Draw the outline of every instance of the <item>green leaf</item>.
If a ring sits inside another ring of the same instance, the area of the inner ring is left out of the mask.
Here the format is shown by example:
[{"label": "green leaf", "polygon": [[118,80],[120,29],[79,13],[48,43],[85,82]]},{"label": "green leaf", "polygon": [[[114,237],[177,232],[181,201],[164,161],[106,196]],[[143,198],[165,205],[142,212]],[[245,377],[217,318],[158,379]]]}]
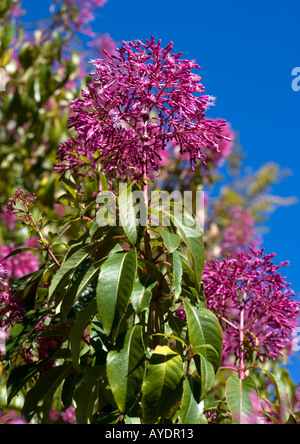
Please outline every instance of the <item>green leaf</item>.
[{"label": "green leaf", "polygon": [[107,375],[109,383],[117,405],[121,412],[125,413],[130,411],[136,402],[141,391],[143,380],[145,373],[145,350],[143,340],[143,329],[141,325],[136,325],[127,331],[120,334],[117,339],[114,349],[108,353],[107,360]]},{"label": "green leaf", "polygon": [[94,298],[87,306],[86,308],[80,311],[77,315],[75,323],[71,329],[69,333],[70,344],[72,353],[72,360],[75,371],[79,373],[81,372],[81,368],[79,363],[80,359],[81,341],[84,330],[92,317],[96,314],[97,310],[97,304]]},{"label": "green leaf", "polygon": [[163,240],[164,244],[168,250],[169,253],[172,253],[177,249],[181,242],[181,239],[179,235],[175,233],[172,233],[168,231],[162,230],[164,229],[159,228],[159,232]]},{"label": "green leaf", "polygon": [[[189,251],[192,257],[197,286],[200,287],[201,280],[205,261],[205,251],[202,238],[203,230],[198,219],[190,212],[185,208],[183,208],[182,203],[176,202],[171,204],[170,200],[171,196],[166,193],[162,193],[157,190],[152,197],[151,210],[151,219],[153,215],[153,222],[156,219],[161,222],[164,226],[170,226],[169,221],[172,221],[173,224],[177,229]],[[163,203],[161,205],[161,198]]]},{"label": "green leaf", "polygon": [[145,282],[142,282],[139,278],[134,284],[133,289],[131,297],[131,303],[136,314],[139,314],[146,309],[149,308],[152,295],[152,291],[156,284],[156,280],[154,283],[152,276],[148,276]]},{"label": "green leaf", "polygon": [[189,338],[190,344],[194,347],[204,346],[207,345],[212,347],[201,347],[201,355],[212,364],[215,372],[218,370],[221,362],[223,345],[222,330],[216,317],[212,312],[205,308],[196,308],[185,298],[184,304],[187,320]]},{"label": "green leaf", "polygon": [[[79,248],[72,254],[68,256],[62,264],[60,268],[54,276],[50,285],[49,290],[49,299],[56,297],[56,303],[57,305],[65,294],[65,289],[71,278],[76,269],[87,259],[92,252],[96,250],[100,245],[94,244],[92,245],[87,245],[81,248]],[[60,297],[57,296],[60,295]]]},{"label": "green leaf", "polygon": [[2,258],[0,262],[4,262],[7,259],[16,255],[21,254],[25,252],[32,251],[41,251],[40,249],[31,247],[26,247],[22,248],[19,248],[12,251],[6,256],[3,259]]},{"label": "green leaf", "polygon": [[22,278],[14,283],[12,290],[13,297],[17,300],[19,305],[24,307],[27,311],[34,308],[37,294],[40,284],[40,282],[45,272],[46,271],[42,268],[36,272]]},{"label": "green leaf", "polygon": [[128,187],[125,184],[120,191],[119,200],[119,214],[121,225],[123,228],[127,237],[132,244],[135,245],[137,241],[137,219],[133,199],[132,193],[130,184]]},{"label": "green leaf", "polygon": [[188,248],[192,256],[194,269],[195,269],[195,275],[197,282],[199,289],[200,287],[205,261],[205,251],[204,244],[202,238],[202,229],[199,222],[194,218],[195,228],[191,228],[191,227],[184,224],[179,217],[175,215],[174,218],[174,222],[177,228],[181,235],[184,242]]},{"label": "green leaf", "polygon": [[69,362],[58,367],[54,367],[43,374],[38,380],[32,389],[27,394],[22,412],[28,421],[29,422],[36,413],[40,411],[43,413],[43,423],[49,422],[49,413],[53,403],[53,399],[56,391],[65,378],[66,379],[72,371],[72,366]]},{"label": "green leaf", "polygon": [[168,418],[172,416],[177,409],[182,396],[184,373],[183,364],[180,355],[176,353],[166,346],[157,346],[153,352],[150,360],[143,386],[142,408],[144,421],[151,424],[156,422],[160,416]]},{"label": "green leaf", "polygon": [[7,384],[7,392],[8,398],[7,403],[9,405],[13,397],[17,395],[19,392],[31,378],[35,377],[36,374],[39,373],[45,364],[44,360],[40,361],[18,367],[14,368],[11,372],[8,379]]},{"label": "green leaf", "polygon": [[238,379],[235,377],[230,377],[226,384],[226,397],[229,408],[232,414],[232,419],[234,424],[247,424],[249,420],[255,409],[255,399],[256,397],[258,402],[257,390],[256,385],[252,377],[247,377],[244,379]]},{"label": "green leaf", "polygon": [[183,270],[181,258],[178,252],[174,251],[172,255],[173,271],[172,275],[171,292],[175,291],[174,292],[174,302],[177,302],[181,294],[182,289],[181,284],[183,274]]},{"label": "green leaf", "polygon": [[112,334],[113,339],[116,337],[119,326],[124,316],[128,304],[130,300],[137,269],[137,259],[136,250],[131,250],[126,252],[112,254],[103,264],[100,274],[97,287],[97,296],[98,314],[106,335],[108,336]]},{"label": "green leaf", "polygon": [[202,400],[211,389],[214,381],[215,375],[214,368],[212,364],[206,359],[202,356],[200,356],[200,369],[199,373],[201,380],[201,394]]},{"label": "green leaf", "polygon": [[22,320],[15,324],[12,329],[8,340],[6,344],[6,358],[11,359],[13,355],[17,353],[22,344],[26,339],[32,335],[35,337],[39,335],[39,331],[36,331],[36,327],[43,318],[48,314],[52,312],[52,308],[43,308],[29,311],[23,316]]},{"label": "green leaf", "polygon": [[96,278],[100,271],[100,268],[104,260],[101,260],[91,264],[88,268],[81,273],[79,275],[70,286],[62,302],[61,307],[61,311],[60,315],[62,320],[66,319],[71,308],[80,297],[85,290],[94,279]]},{"label": "green leaf", "polygon": [[287,388],[283,382],[276,376],[267,370],[262,367],[258,367],[267,374],[271,381],[274,387],[277,398],[279,405],[279,415],[280,419],[283,424],[287,423],[290,417],[292,411],[291,400]]},{"label": "green leaf", "polygon": [[204,401],[201,401],[201,391],[202,393],[201,380],[196,376],[187,375],[189,376],[184,380],[183,388],[183,392],[182,405],[179,414],[180,422],[183,424],[208,424],[203,412],[204,410]]},{"label": "green leaf", "polygon": [[92,422],[95,403],[98,395],[98,390],[99,380],[100,376],[105,374],[105,367],[97,365],[88,369],[81,384],[76,390],[74,394],[74,399],[76,403],[76,407],[75,411],[78,424],[89,424]]}]

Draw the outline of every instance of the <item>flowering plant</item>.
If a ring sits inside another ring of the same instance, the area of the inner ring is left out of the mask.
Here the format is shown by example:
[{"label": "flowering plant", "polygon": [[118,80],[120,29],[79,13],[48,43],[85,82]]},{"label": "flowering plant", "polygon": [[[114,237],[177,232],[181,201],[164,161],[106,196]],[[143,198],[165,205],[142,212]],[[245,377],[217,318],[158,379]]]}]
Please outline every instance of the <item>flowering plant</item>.
[{"label": "flowering plant", "polygon": [[[299,305],[280,270],[288,264],[274,265],[274,255],[265,254],[256,235],[255,213],[245,199],[234,199],[234,205],[225,205],[220,198],[213,214],[223,214],[223,225],[213,221],[207,231],[200,214],[206,210],[180,197],[188,185],[197,193],[202,185],[216,181],[215,173],[225,160],[235,160],[233,131],[227,122],[206,117],[213,98],[205,94],[196,63],[173,53],[173,43],[166,46],[152,38],[145,41],[123,42],[120,48],[104,52],[105,57],[93,60],[93,78],[83,90],[81,98],[71,95],[69,132],[59,130],[54,142],[58,158],[51,158],[53,184],[52,201],[44,200],[50,189],[42,181],[36,190],[18,186],[7,200],[2,216],[7,235],[18,228],[29,233],[31,240],[15,239],[12,244],[0,246],[0,377],[7,402],[1,408],[0,423],[38,423],[127,424],[288,423],[299,421],[299,398],[293,384],[285,385],[280,360],[291,352],[290,338],[297,325]],[[74,29],[92,34],[86,27],[96,6],[102,7],[106,1],[77,2],[66,0],[54,4],[58,9],[53,21],[65,45]],[[17,133],[27,144],[35,116],[28,113],[29,128],[24,121],[16,122]],[[75,87],[63,82],[62,92],[55,90],[60,115],[66,103],[64,92]],[[25,71],[35,51],[22,48],[19,60]],[[52,94],[45,95],[41,103],[50,114],[57,111]],[[40,135],[43,142],[42,154],[50,141]],[[83,15],[78,16],[78,4],[86,8]],[[13,120],[15,110],[13,106],[7,114]],[[239,218],[242,224],[230,221],[231,217]],[[75,19],[71,24],[68,17],[73,11]]]}]

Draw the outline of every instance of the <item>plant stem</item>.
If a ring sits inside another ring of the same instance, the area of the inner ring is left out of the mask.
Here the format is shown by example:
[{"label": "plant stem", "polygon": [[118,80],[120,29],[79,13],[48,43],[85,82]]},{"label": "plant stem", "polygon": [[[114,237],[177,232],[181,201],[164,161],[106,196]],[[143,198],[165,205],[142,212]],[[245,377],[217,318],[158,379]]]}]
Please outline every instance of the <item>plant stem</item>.
[{"label": "plant stem", "polygon": [[245,380],[244,358],[245,352],[244,341],[245,321],[245,305],[246,295],[244,291],[243,296],[243,298],[241,307],[240,312],[240,322],[239,333],[240,347],[239,368],[239,379],[243,380],[244,378]]},{"label": "plant stem", "polygon": [[59,269],[61,265],[55,256],[51,249],[51,246],[44,237],[40,229],[34,219],[32,215],[26,205],[25,206],[26,210],[35,229],[35,230],[39,236],[43,243],[43,244],[47,250],[48,253],[51,257]]}]

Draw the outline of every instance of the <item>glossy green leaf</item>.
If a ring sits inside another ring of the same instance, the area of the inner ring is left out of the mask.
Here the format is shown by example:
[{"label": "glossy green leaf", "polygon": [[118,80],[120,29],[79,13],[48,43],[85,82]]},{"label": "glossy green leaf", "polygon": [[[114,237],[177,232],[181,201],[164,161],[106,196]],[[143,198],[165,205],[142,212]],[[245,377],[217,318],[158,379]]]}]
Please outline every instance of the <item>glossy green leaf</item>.
[{"label": "glossy green leaf", "polygon": [[130,300],[137,269],[137,259],[136,250],[131,250],[126,252],[112,254],[103,264],[100,274],[97,287],[97,296],[98,314],[106,335],[108,336],[112,334],[113,339],[116,337],[119,326],[124,316],[128,304]]},{"label": "glossy green leaf", "polygon": [[178,407],[182,396],[184,372],[183,365],[181,357],[167,346],[157,346],[153,352],[150,361],[143,386],[142,409],[145,423],[155,423],[159,417],[171,417]]},{"label": "glossy green leaf", "polygon": [[88,305],[85,309],[81,310],[77,315],[76,320],[69,333],[70,344],[72,353],[72,360],[75,371],[80,373],[81,369],[79,363],[80,359],[81,341],[84,330],[92,317],[96,314],[97,310],[97,304],[94,298]]},{"label": "glossy green leaf", "polygon": [[169,253],[172,253],[177,249],[181,242],[181,239],[179,235],[175,233],[172,233],[168,231],[161,229],[159,229],[159,232],[163,240],[164,244],[168,250]]},{"label": "glossy green leaf", "polygon": [[8,259],[9,258],[14,256],[20,254],[30,251],[38,251],[41,249],[30,247],[23,247],[25,248],[21,248],[15,249],[12,251],[2,259],[1,258],[1,263]]},{"label": "glossy green leaf", "polygon": [[131,186],[126,186],[126,185],[121,188],[119,198],[119,215],[121,224],[124,230],[126,235],[131,243],[135,245],[137,241],[137,220],[135,208],[133,200],[133,194],[132,196]]},{"label": "glossy green leaf", "polygon": [[134,284],[133,289],[131,297],[131,303],[135,312],[139,314],[146,309],[149,308],[152,295],[152,291],[156,284],[156,280],[154,283],[151,276],[143,283],[139,278]]},{"label": "glossy green leaf", "polygon": [[274,387],[278,402],[279,406],[278,411],[280,420],[283,424],[287,423],[290,417],[292,410],[291,401],[290,396],[285,385],[283,381],[281,381],[278,377],[262,367],[258,367],[267,374],[271,381]]},{"label": "glossy green leaf", "polygon": [[199,346],[207,345],[212,347],[201,347],[201,355],[212,364],[215,372],[217,371],[220,365],[221,361],[223,345],[222,330],[216,317],[212,312],[205,308],[198,308],[194,306],[185,298],[184,304],[187,320],[189,339],[191,346],[198,348],[195,350],[199,351]]},{"label": "glossy green leaf", "polygon": [[202,393],[201,380],[196,376],[187,375],[189,376],[184,380],[183,389],[182,405],[179,414],[181,424],[207,424],[207,421],[204,415],[204,401],[201,401],[201,391]]},{"label": "glossy green leaf", "polygon": [[202,356],[200,356],[200,367],[201,389],[201,394],[202,400],[211,389],[214,381],[215,375],[214,368],[212,364],[206,359]]},{"label": "glossy green leaf", "polygon": [[50,410],[53,404],[53,399],[56,391],[62,382],[69,376],[72,371],[72,366],[69,362],[58,367],[54,367],[41,375],[36,383],[27,394],[22,412],[29,422],[35,414],[40,411],[43,416],[43,423],[48,423]]},{"label": "glossy green leaf", "polygon": [[[204,244],[202,238],[202,233],[203,231],[198,220],[190,215],[189,218],[187,213],[183,219],[175,214],[173,217],[173,221],[179,232],[184,242],[188,248],[191,254],[193,261],[193,266],[195,270],[195,276],[197,280],[198,287],[200,287],[201,280],[205,262],[205,251]],[[188,225],[184,223],[187,217],[190,222]],[[191,224],[194,223],[194,225]]]},{"label": "glossy green leaf", "polygon": [[82,264],[97,247],[96,243],[94,245],[88,245],[78,249],[77,252],[74,248],[74,253],[67,257],[53,278],[49,288],[49,298],[51,299],[59,295],[60,293],[60,298],[55,299],[57,299],[56,303],[60,302],[60,299],[64,296],[65,292],[65,288],[76,269]]},{"label": "glossy green leaf", "polygon": [[235,377],[230,377],[226,384],[226,399],[230,410],[232,415],[232,420],[234,424],[247,424],[251,420],[251,416],[255,410],[255,403],[257,402],[258,398],[256,385],[252,377],[248,377],[244,379],[239,379]]},{"label": "glossy green leaf", "polygon": [[24,341],[31,337],[35,337],[39,335],[39,333],[36,329],[36,327],[40,321],[50,313],[52,312],[52,309],[46,308],[38,309],[27,312],[20,321],[15,324],[10,332],[10,335],[6,343],[6,358],[11,359],[18,351]]},{"label": "glossy green leaf", "polygon": [[67,292],[62,302],[61,307],[60,315],[62,320],[66,319],[71,308],[80,297],[85,290],[94,279],[96,279],[100,271],[100,268],[104,260],[101,260],[93,263],[83,271],[79,275],[69,287]]},{"label": "glossy green leaf", "polygon": [[76,410],[75,408],[77,423],[80,424],[90,424],[92,420],[94,409],[96,398],[97,400],[98,392],[99,379],[105,372],[105,367],[97,365],[88,369],[82,382],[76,390],[74,394],[74,399],[76,403]]},{"label": "glossy green leaf", "polygon": [[181,284],[182,280],[183,270],[181,258],[177,251],[174,251],[172,255],[172,266],[173,264],[172,273],[171,292],[174,292],[174,302],[177,302],[181,294],[182,289]]},{"label": "glossy green leaf", "polygon": [[145,350],[143,340],[143,329],[141,325],[136,325],[127,331],[120,334],[117,339],[114,349],[108,353],[107,360],[107,375],[109,383],[117,405],[121,412],[129,412],[136,402],[140,394],[145,373]]}]

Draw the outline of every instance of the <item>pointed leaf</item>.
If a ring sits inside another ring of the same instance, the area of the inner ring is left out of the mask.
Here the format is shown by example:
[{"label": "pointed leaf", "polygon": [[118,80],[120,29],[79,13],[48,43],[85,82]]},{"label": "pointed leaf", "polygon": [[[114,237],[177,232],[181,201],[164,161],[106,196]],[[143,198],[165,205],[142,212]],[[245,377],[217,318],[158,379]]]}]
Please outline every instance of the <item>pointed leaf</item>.
[{"label": "pointed leaf", "polygon": [[96,314],[97,310],[96,300],[94,298],[87,306],[87,307],[79,312],[76,318],[75,324],[72,327],[69,333],[70,344],[72,353],[72,360],[74,368],[76,372],[80,373],[81,369],[79,363],[80,359],[81,341],[84,330],[92,317]]},{"label": "pointed leaf", "polygon": [[201,347],[201,353],[204,358],[212,364],[215,372],[217,371],[220,365],[221,361],[223,344],[222,333],[219,323],[216,317],[212,312],[205,308],[197,308],[185,299],[184,301],[184,305],[186,312],[187,321],[189,338],[190,344],[194,347],[208,345],[214,348],[207,347]]},{"label": "pointed leaf", "polygon": [[251,420],[251,416],[255,410],[255,398],[258,399],[257,394],[257,390],[256,385],[252,377],[248,377],[244,379],[238,379],[235,377],[230,377],[227,382],[226,387],[226,397],[229,408],[232,414],[232,419],[234,424],[247,424]]},{"label": "pointed leaf", "polygon": [[[138,236],[137,226],[139,221],[137,217],[135,205],[133,200],[133,196],[131,186],[120,186],[119,205],[119,215],[121,224],[130,242],[134,245],[136,244]],[[141,192],[141,196],[139,206],[144,204],[144,214],[146,214],[146,210],[145,203],[143,199],[143,193]]]},{"label": "pointed leaf", "polygon": [[143,386],[142,408],[144,421],[147,423],[155,423],[159,417],[171,417],[177,408],[181,399],[182,395],[184,373],[183,364],[180,355],[179,355],[166,346],[157,346],[153,352],[150,360],[149,365]]},{"label": "pointed leaf", "polygon": [[76,277],[72,283],[69,287],[67,292],[62,302],[61,307],[61,311],[60,315],[62,320],[66,319],[71,308],[80,297],[81,295],[89,285],[97,276],[99,274],[100,268],[103,262],[103,259],[92,264]]},{"label": "pointed leaf", "polygon": [[179,235],[175,233],[172,233],[168,231],[162,230],[164,229],[159,229],[160,234],[163,240],[164,244],[168,250],[169,253],[172,253],[177,249],[181,242],[181,239]]},{"label": "pointed leaf", "polygon": [[138,280],[134,283],[133,289],[131,297],[131,303],[135,312],[139,314],[143,311],[149,307],[152,295],[152,291],[156,284],[156,280],[154,283],[151,275],[144,283]]},{"label": "pointed leaf", "polygon": [[191,217],[191,220],[196,224],[192,227],[189,225],[185,225],[179,216],[175,214],[173,217],[173,221],[182,237],[184,242],[188,248],[192,256],[194,269],[195,269],[195,276],[197,280],[198,287],[200,287],[201,280],[205,262],[205,251],[204,244],[202,238],[202,233],[203,231],[198,220]]},{"label": "pointed leaf", "polygon": [[123,318],[130,299],[137,269],[137,259],[136,250],[130,250],[129,252],[115,253],[110,256],[104,263],[101,270],[97,287],[97,297],[98,313],[106,335],[108,336],[113,332],[113,340],[116,336],[120,323]]},{"label": "pointed leaf", "polygon": [[78,424],[88,424],[92,422],[92,417],[93,415],[95,402],[99,393],[98,392],[98,388],[99,380],[100,376],[105,373],[105,367],[97,365],[88,369],[82,382],[80,386],[76,390],[74,394],[74,399],[76,403],[76,416]]},{"label": "pointed leaf", "polygon": [[[65,293],[64,289],[69,282],[72,275],[79,266],[88,258],[91,253],[99,247],[96,242],[96,244],[90,245],[85,246],[79,249],[69,256],[67,256],[66,260],[62,264],[60,268],[54,276],[50,285],[49,290],[49,298],[51,299],[59,293]],[[60,302],[60,300],[57,300],[56,303]]]},{"label": "pointed leaf", "polygon": [[107,360],[107,375],[109,383],[117,405],[121,412],[129,412],[136,402],[142,387],[143,380],[145,372],[145,350],[143,340],[143,329],[141,325],[137,325],[118,336],[114,349],[108,353]]},{"label": "pointed leaf", "polygon": [[201,401],[201,380],[196,376],[192,376],[190,375],[184,380],[183,391],[182,405],[179,413],[179,417],[182,424],[208,424],[203,412],[204,410],[204,401]]},{"label": "pointed leaf", "polygon": [[290,417],[292,409],[290,397],[286,387],[284,383],[275,375],[265,369],[261,367],[258,367],[267,374],[271,381],[274,387],[279,405],[279,415],[282,423],[287,423]]},{"label": "pointed leaf", "polygon": [[175,291],[174,292],[174,302],[177,302],[181,294],[182,289],[181,284],[183,272],[181,258],[177,251],[174,251],[172,255],[173,270],[172,279],[171,292]]},{"label": "pointed leaf", "polygon": [[[38,380],[31,390],[27,394],[22,412],[29,422],[36,413],[41,410],[43,414],[43,423],[47,423],[49,420],[49,413],[52,405],[55,392],[64,379],[66,379],[72,371],[72,366],[69,362],[58,367],[54,367],[43,374]],[[41,406],[38,404],[42,403]]]}]

